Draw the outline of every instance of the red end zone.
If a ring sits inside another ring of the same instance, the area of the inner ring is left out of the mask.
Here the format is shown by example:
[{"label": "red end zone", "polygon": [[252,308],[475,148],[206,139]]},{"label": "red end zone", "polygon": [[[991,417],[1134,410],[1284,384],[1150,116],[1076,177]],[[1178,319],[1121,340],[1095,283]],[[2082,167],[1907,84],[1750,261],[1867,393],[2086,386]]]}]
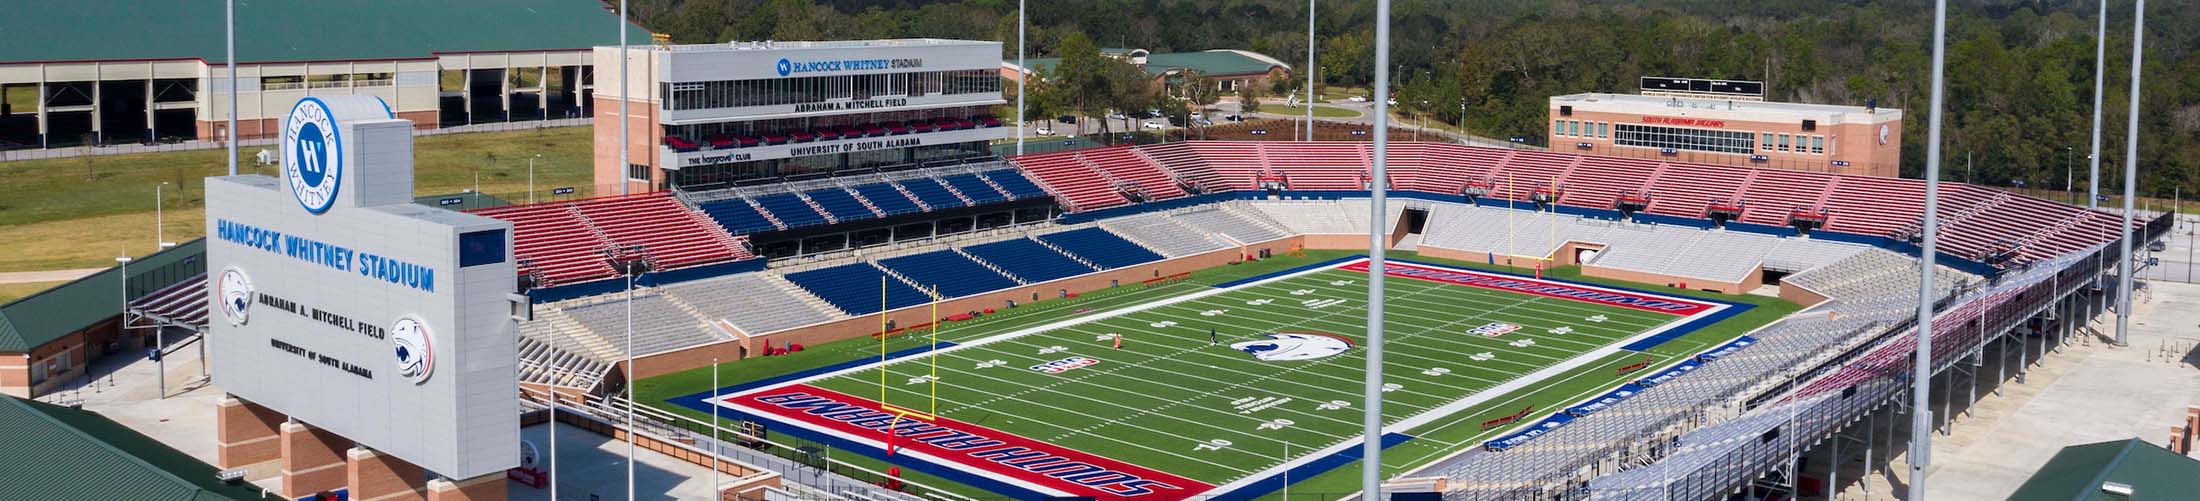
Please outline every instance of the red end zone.
[{"label": "red end zone", "polygon": [[803,384],[795,384],[724,398],[724,402],[788,421],[802,423],[848,436],[884,443],[891,426],[896,450],[914,451],[950,462],[955,466],[1079,496],[1103,498],[1178,501],[1212,489],[1213,485],[943,417],[929,423],[905,418],[896,423],[895,414],[883,411],[877,402]]},{"label": "red end zone", "polygon": [[[1708,311],[1716,305],[1667,297],[1653,296],[1624,291],[1453,269],[1432,267],[1391,261],[1386,263],[1386,276],[1414,279],[1586,302],[1639,310],[1686,316]],[[1369,262],[1364,260],[1341,266],[1340,269],[1365,273],[1369,270]]]}]

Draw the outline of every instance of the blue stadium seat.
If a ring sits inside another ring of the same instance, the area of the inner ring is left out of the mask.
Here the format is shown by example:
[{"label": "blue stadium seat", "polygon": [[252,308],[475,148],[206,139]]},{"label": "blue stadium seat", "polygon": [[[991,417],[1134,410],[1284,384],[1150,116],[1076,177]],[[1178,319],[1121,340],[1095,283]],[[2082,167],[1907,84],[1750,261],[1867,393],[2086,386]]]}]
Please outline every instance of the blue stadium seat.
[{"label": "blue stadium seat", "polygon": [[934,210],[939,210],[960,207],[966,205],[937,182],[929,178],[913,178],[899,181],[899,183],[920,199],[927,206]]},{"label": "blue stadium seat", "polygon": [[919,206],[889,183],[875,183],[855,186],[859,194],[888,215],[894,215],[918,212],[922,210]]},{"label": "blue stadium seat", "polygon": [[826,218],[793,193],[783,193],[758,197],[756,201],[789,228],[826,224]]},{"label": "blue stadium seat", "polygon": [[[784,277],[853,316],[880,312],[880,285],[884,272],[868,263],[858,263],[798,272],[788,274]],[[886,286],[886,299],[889,309],[905,307],[930,302],[928,296],[898,280],[888,278],[883,282]]]},{"label": "blue stadium seat", "polygon": [[965,247],[964,251],[999,267],[1020,278],[1033,282],[1041,282],[1089,273],[1096,270],[1029,239],[1016,239]]},{"label": "blue stadium seat", "polygon": [[738,235],[777,230],[775,226],[744,199],[731,199],[703,203],[698,207],[705,213],[732,234]]},{"label": "blue stadium seat", "polygon": [[1002,169],[981,173],[988,179],[1008,190],[1010,194],[1019,199],[1024,199],[1048,196],[1046,192],[1015,169]]},{"label": "blue stadium seat", "polygon": [[990,203],[1006,200],[1009,198],[990,186],[973,174],[952,174],[941,178],[955,189],[979,204]]},{"label": "blue stadium seat", "polygon": [[844,222],[878,217],[852,195],[842,188],[827,188],[805,192],[817,204],[836,219]]},{"label": "blue stadium seat", "polygon": [[1145,248],[1099,228],[1082,229],[1039,236],[1037,238],[1107,269],[1117,268],[1162,260],[1161,256]]},{"label": "blue stadium seat", "polygon": [[880,260],[878,264],[896,271],[916,283],[927,286],[936,285],[941,295],[950,298],[960,297],[1014,287],[1020,284],[985,267],[981,264],[951,250],[932,252],[894,257]]}]

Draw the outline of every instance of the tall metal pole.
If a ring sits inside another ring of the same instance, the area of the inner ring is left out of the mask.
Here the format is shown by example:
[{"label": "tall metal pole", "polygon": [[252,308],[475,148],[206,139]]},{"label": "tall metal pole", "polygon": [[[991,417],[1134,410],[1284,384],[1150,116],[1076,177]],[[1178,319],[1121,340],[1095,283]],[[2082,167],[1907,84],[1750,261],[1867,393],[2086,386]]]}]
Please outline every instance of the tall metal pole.
[{"label": "tall metal pole", "polygon": [[1384,304],[1386,215],[1387,139],[1389,115],[1386,96],[1389,83],[1390,0],[1376,0],[1376,18],[1374,78],[1376,116],[1373,149],[1370,214],[1367,343],[1363,428],[1362,483],[1363,500],[1374,501],[1381,499],[1382,403],[1384,331]]},{"label": "tall metal pole", "polygon": [[2107,6],[2107,0],[2100,0],[2097,22],[2096,72],[2094,76],[2093,103],[2093,122],[2091,142],[2089,185],[2087,196],[2086,207],[2090,209],[2098,207],[2101,141],[2102,103],[2105,90],[2105,46]]},{"label": "tall metal pole", "polygon": [[720,423],[718,406],[719,376],[719,362],[715,356],[712,360],[712,397],[711,402],[712,418],[711,425],[712,439],[710,445],[710,449],[713,473],[713,487],[714,497],[722,497],[722,493],[718,493],[721,484],[720,477],[719,457],[720,451],[719,430]]},{"label": "tall metal pole", "polygon": [[1026,44],[1025,39],[1026,23],[1025,0],[1019,0],[1018,7],[1017,46],[1018,50],[1017,59],[1017,65],[1019,73],[1017,80],[1017,115],[1015,122],[1018,126],[1015,152],[1019,157],[1025,153],[1025,141],[1028,124],[1026,120],[1027,110],[1025,106],[1026,82],[1036,74],[1026,66]]},{"label": "tall metal pole", "polygon": [[625,375],[627,423],[627,455],[626,459],[627,473],[626,489],[628,501],[635,501],[635,463],[637,459],[635,450],[636,432],[634,401],[634,376],[633,327],[632,301],[635,275],[631,264],[627,264],[624,271],[626,275],[625,307],[626,313],[626,348]]},{"label": "tall metal pole", "polygon": [[1937,245],[1937,209],[1942,142],[1946,0],[1936,0],[1931,72],[1931,89],[1925,181],[1926,189],[1923,220],[1919,299],[1916,322],[1916,358],[1913,364],[1912,399],[1912,441],[1907,460],[1910,470],[1908,500],[1925,500],[1925,470],[1930,461],[1932,420],[1930,406],[1934,304],[1937,298],[1934,285]]},{"label": "tall metal pole", "polygon": [[238,101],[237,66],[235,50],[235,22],[234,18],[235,0],[226,2],[225,20],[226,26],[225,30],[226,60],[228,75],[228,88],[229,92],[226,141],[228,175],[233,176],[237,175],[237,163],[238,153],[237,142],[238,136],[237,125]]},{"label": "tall metal pole", "polygon": [[[620,109],[618,110],[620,139],[619,143],[620,175],[620,195],[629,194],[631,179],[631,169],[629,136],[630,118],[629,114],[632,104],[629,89],[628,63],[630,56],[628,49],[627,18],[628,12],[626,0],[620,0],[619,15],[619,101]],[[632,498],[631,482],[629,482],[629,498]]]},{"label": "tall metal pole", "polygon": [[2129,104],[2123,195],[2123,212],[2118,260],[2119,288],[2117,312],[2116,346],[2128,346],[2127,341],[2133,286],[2133,243],[2130,229],[2133,223],[2139,131],[2139,118],[2141,95],[2141,76],[2143,61],[2144,16],[2145,0],[2138,0],[2136,4],[2131,58]]},{"label": "tall metal pole", "polygon": [[1313,133],[1314,105],[1318,100],[1315,94],[1315,79],[1318,74],[1315,66],[1316,36],[1316,0],[1308,0],[1308,40],[1306,74],[1306,93],[1305,100],[1306,108],[1305,141],[1313,141]]},{"label": "tall metal pole", "polygon": [[[557,486],[557,441],[558,429],[557,410],[560,400],[557,390],[565,376],[555,365],[546,368],[551,378],[548,386],[549,394],[549,415],[547,431],[549,435],[549,452],[548,456],[549,474],[548,480],[550,499],[554,501],[558,499]],[[551,353],[558,353],[557,340],[559,336],[554,331],[548,335],[548,342]]]}]

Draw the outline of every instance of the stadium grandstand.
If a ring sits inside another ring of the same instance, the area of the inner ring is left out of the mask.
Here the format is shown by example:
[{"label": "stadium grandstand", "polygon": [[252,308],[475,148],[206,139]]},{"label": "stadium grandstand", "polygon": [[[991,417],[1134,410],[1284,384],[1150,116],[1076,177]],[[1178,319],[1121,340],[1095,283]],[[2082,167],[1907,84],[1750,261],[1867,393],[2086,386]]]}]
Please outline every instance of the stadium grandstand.
[{"label": "stadium grandstand", "polygon": [[[0,150],[100,144],[162,143],[273,138],[278,118],[298,99],[309,96],[370,95],[381,98],[395,114],[425,128],[498,122],[588,118],[593,112],[594,63],[590,48],[606,42],[597,26],[614,26],[616,17],[595,0],[514,1],[490,0],[456,10],[441,2],[410,0],[369,3],[313,0],[237,4],[237,132],[225,131],[231,103],[224,45],[224,9],[217,3],[40,2],[20,5],[10,13],[9,47],[0,64]],[[631,43],[648,43],[648,31],[635,28]]]},{"label": "stadium grandstand", "polygon": [[[648,248],[651,262],[633,301],[638,378],[696,367],[701,353],[734,360],[878,331],[880,324],[918,325],[933,302],[953,312],[982,310],[1112,287],[1189,268],[1300,248],[1346,249],[1366,244],[1370,151],[1365,142],[1192,142],[1051,152],[943,166],[869,170],[817,178],[774,177],[761,181],[478,211],[514,222],[520,261],[535,264],[537,316],[522,327],[522,381],[605,393],[618,389],[626,330],[618,323],[621,249]],[[1826,405],[1824,396],[1782,397],[1797,389],[1841,395],[1889,384],[1888,353],[1900,353],[1905,316],[1914,310],[1921,181],[1429,143],[1393,143],[1387,224],[1392,247],[1432,257],[1516,265],[1579,266],[1584,276],[1726,293],[1770,292],[1810,308],[1752,334],[1759,344],[1612,408],[1535,439],[1532,447],[1467,451],[1420,467],[1414,474],[1450,477],[1452,495],[1493,499],[1605,489],[1640,490],[1641,474],[1607,479],[1611,460],[1654,465],[1702,433],[1744,433],[1759,406]],[[1940,294],[1950,304],[1990,308],[2027,293],[2015,318],[2065,318],[2097,312],[2102,290],[2091,286],[2102,247],[2125,235],[2148,239],[2158,222],[2119,232],[2112,216],[1985,187],[1944,185]],[[932,225],[917,234],[853,238],[831,247],[798,246],[776,254],[747,252],[759,237],[780,233],[852,235],[868,225],[963,207],[1017,202],[1044,204],[1045,213],[986,225]],[[1984,343],[1974,330],[1941,353],[1961,353]],[[2024,292],[2044,278],[2059,295]],[[1671,437],[1664,441],[1618,440],[1630,436]],[[2058,313],[2034,316],[2049,303]]]}]

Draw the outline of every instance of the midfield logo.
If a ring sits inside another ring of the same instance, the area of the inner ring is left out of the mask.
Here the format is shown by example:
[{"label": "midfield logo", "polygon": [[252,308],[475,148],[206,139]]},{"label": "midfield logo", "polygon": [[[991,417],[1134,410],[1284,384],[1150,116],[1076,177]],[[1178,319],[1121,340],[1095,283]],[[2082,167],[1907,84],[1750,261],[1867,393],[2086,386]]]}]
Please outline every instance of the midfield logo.
[{"label": "midfield logo", "polygon": [[1267,334],[1270,339],[1235,343],[1230,347],[1250,354],[1263,361],[1291,361],[1320,359],[1340,354],[1351,348],[1353,344],[1349,339],[1333,334],[1310,332],[1279,332]]},{"label": "midfield logo", "polygon": [[1492,322],[1469,330],[1469,334],[1475,334],[1487,337],[1496,337],[1519,330],[1521,326],[1514,324],[1496,322]]}]

